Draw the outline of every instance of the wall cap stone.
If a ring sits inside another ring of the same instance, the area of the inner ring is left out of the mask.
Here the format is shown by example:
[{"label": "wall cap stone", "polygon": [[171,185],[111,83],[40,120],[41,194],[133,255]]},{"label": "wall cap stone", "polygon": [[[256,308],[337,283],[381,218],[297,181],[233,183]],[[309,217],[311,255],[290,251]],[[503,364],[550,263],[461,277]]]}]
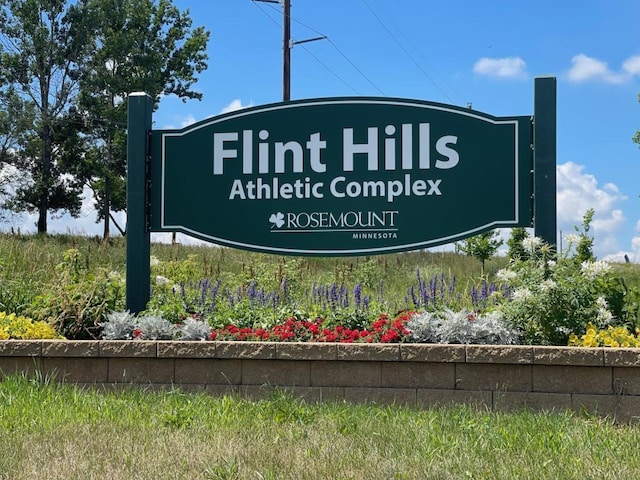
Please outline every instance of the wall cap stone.
[{"label": "wall cap stone", "polygon": [[400,361],[400,344],[366,343],[354,343],[350,344],[344,343],[338,343],[338,360],[355,361]]},{"label": "wall cap stone", "polygon": [[99,342],[99,355],[103,357],[157,357],[157,341],[152,341],[136,340],[132,341],[112,340],[103,340]]},{"label": "wall cap stone", "polygon": [[276,359],[289,360],[338,360],[338,343],[332,343],[297,342],[279,342],[275,344],[276,346]]},{"label": "wall cap stone", "polygon": [[409,343],[405,344],[400,344],[401,361],[424,362],[435,363],[439,362],[456,363],[464,363],[466,357],[464,345],[427,344]]},{"label": "wall cap stone", "polygon": [[42,340],[42,357],[98,357],[100,350],[100,341],[94,340],[80,340],[76,341],[56,340]]},{"label": "wall cap stone", "polygon": [[640,366],[640,348],[604,348],[604,362],[605,366],[626,367],[636,367]]},{"label": "wall cap stone", "polygon": [[215,358],[216,356],[217,347],[216,342],[206,341],[157,341],[157,356],[160,358]]},{"label": "wall cap stone", "polygon": [[0,341],[0,356],[41,356],[42,348],[42,340],[12,340],[4,340]]},{"label": "wall cap stone", "polygon": [[216,358],[259,359],[276,359],[276,342],[246,341],[216,341]]},{"label": "wall cap stone", "polygon": [[568,347],[541,346],[533,346],[533,363],[541,365],[558,365],[595,366],[604,366],[604,348]]},{"label": "wall cap stone", "polygon": [[530,346],[512,345],[466,345],[466,363],[520,364],[529,364],[533,363],[533,348]]}]

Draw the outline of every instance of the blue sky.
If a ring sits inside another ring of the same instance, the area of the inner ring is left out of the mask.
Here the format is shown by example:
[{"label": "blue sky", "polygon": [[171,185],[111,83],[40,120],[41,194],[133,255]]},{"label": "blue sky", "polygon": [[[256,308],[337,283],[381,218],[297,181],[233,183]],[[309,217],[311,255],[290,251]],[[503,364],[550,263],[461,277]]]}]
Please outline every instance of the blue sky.
[{"label": "blue sky", "polygon": [[[640,125],[640,36],[638,26],[640,7],[639,0],[548,0],[526,1],[512,0],[431,2],[422,0],[293,0],[291,34],[295,41],[326,35],[327,39],[293,46],[291,53],[291,99],[355,95],[405,97],[466,106],[494,115],[527,115],[533,113],[533,78],[551,74],[558,79],[558,229],[564,234],[571,233],[589,207],[596,211],[593,227],[596,254],[600,258],[621,259],[624,254],[640,262],[640,148],[630,140]],[[211,31],[208,71],[204,72],[195,88],[204,94],[203,101],[182,102],[170,97],[163,99],[154,119],[156,128],[177,128],[231,109],[280,101],[282,97],[282,9],[279,5],[248,0],[173,0],[180,9],[189,9],[195,25],[202,25]],[[90,201],[86,202],[83,219],[71,222],[66,218],[52,220],[52,230],[100,233],[101,225],[94,225]],[[33,229],[33,218],[13,218],[13,224]],[[478,185],[479,204],[484,190],[491,185]]]}]

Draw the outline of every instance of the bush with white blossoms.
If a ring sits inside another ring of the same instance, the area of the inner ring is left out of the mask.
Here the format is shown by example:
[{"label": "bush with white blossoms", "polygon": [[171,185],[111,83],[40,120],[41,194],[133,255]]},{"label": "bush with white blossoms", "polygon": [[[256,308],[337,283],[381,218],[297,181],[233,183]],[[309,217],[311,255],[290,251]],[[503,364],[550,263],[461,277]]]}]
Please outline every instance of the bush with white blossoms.
[{"label": "bush with white blossoms", "polygon": [[627,290],[623,282],[612,274],[611,264],[596,260],[591,251],[592,240],[586,233],[593,213],[587,212],[582,232],[568,239],[568,248],[556,255],[540,238],[528,237],[521,242],[529,255],[525,260],[513,260],[507,268],[496,273],[496,280],[503,288],[504,301],[497,307],[514,328],[522,329],[524,343],[556,345],[566,345],[570,334],[583,334],[589,322],[601,328],[613,323],[636,323],[635,312],[630,299],[633,295]]}]

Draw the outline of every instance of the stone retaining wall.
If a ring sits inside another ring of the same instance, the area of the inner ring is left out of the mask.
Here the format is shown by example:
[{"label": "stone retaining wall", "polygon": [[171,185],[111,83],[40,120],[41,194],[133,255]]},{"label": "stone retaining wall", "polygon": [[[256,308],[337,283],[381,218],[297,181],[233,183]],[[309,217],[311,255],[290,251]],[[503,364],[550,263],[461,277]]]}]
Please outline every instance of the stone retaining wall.
[{"label": "stone retaining wall", "polygon": [[353,344],[319,343],[133,341],[9,341],[0,341],[0,376],[15,373],[54,375],[60,381],[85,385],[118,386],[132,384],[162,388],[173,387],[206,391],[213,394],[236,393],[252,397],[263,397],[275,389],[285,389],[309,401],[333,400],[355,402],[393,403],[415,407],[460,403],[471,404],[492,410],[535,409],[566,409],[611,417],[620,422],[630,422],[640,418],[640,349],[622,349],[559,347],[409,344]]}]

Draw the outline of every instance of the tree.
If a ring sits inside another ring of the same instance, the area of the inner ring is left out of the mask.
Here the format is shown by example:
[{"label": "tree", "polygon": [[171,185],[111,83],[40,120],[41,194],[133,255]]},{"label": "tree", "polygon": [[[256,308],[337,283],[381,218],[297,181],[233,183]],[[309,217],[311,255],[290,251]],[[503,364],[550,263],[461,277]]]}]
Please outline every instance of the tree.
[{"label": "tree", "polygon": [[92,145],[85,159],[87,163],[85,179],[93,192],[98,212],[98,221],[104,221],[103,238],[109,238],[111,211],[123,211],[126,206],[125,190],[126,164],[126,98],[131,91],[144,91],[154,98],[157,106],[161,95],[176,95],[183,99],[200,99],[202,95],[191,89],[198,76],[207,66],[206,48],[210,33],[202,27],[193,28],[188,11],[182,12],[169,0],[87,0],[96,34],[95,48],[82,76],[78,107],[89,126]]},{"label": "tree", "polygon": [[507,254],[508,258],[512,261],[522,261],[528,259],[529,255],[523,246],[522,241],[529,236],[525,227],[516,227],[511,230],[511,236],[507,242],[508,250]]},{"label": "tree", "polygon": [[82,0],[70,5],[64,0],[0,0],[0,75],[20,99],[22,112],[31,115],[28,129],[23,133],[15,156],[16,164],[28,181],[18,188],[10,205],[14,210],[38,211],[37,231],[41,233],[47,233],[47,216],[49,211],[66,210],[77,216],[80,208],[82,187],[64,168],[70,163],[59,161],[64,149],[60,143],[66,142],[56,130],[68,121],[64,118],[77,91],[81,66],[92,49],[91,32],[87,24],[86,2]]},{"label": "tree", "polygon": [[455,243],[458,249],[467,255],[474,257],[481,261],[482,268],[481,273],[483,277],[485,274],[485,261],[493,256],[499,247],[503,244],[502,240],[498,238],[498,234],[497,230],[492,230],[466,239],[459,243]]}]

